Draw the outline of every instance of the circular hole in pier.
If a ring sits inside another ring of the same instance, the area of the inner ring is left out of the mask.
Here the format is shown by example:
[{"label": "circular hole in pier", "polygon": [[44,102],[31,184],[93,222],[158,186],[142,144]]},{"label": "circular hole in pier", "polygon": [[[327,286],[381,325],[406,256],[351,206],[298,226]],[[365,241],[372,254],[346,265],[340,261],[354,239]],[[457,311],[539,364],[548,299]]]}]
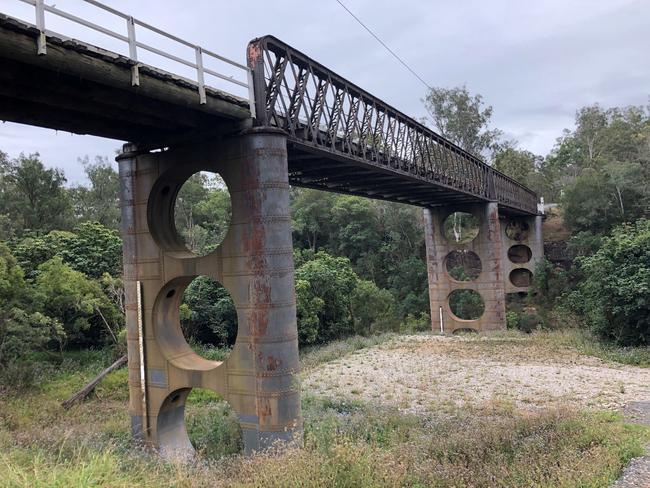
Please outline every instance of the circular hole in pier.
[{"label": "circular hole in pier", "polygon": [[233,301],[227,290],[217,281],[207,276],[198,276],[186,287],[179,305],[179,313],[181,328],[185,339],[195,353],[205,359],[216,361],[220,361],[227,358],[236,339],[238,329],[237,312]]},{"label": "circular hole in pier", "polygon": [[529,262],[532,257],[532,251],[528,246],[519,244],[512,246],[508,249],[508,259],[513,263],[521,264]]},{"label": "circular hole in pier", "polygon": [[530,229],[529,225],[525,220],[521,219],[513,219],[515,220],[510,220],[506,226],[505,232],[507,237],[512,240],[520,242],[528,239]]},{"label": "circular hole in pier", "polygon": [[480,258],[475,252],[468,250],[454,250],[449,253],[445,260],[445,264],[448,274],[454,279],[458,281],[472,281],[479,277],[482,270],[482,266]]},{"label": "circular hole in pier", "polygon": [[176,196],[174,203],[174,223],[178,236],[188,249],[195,254],[202,256],[212,252],[223,240],[229,227],[231,218],[231,203],[230,194],[226,185],[218,173],[200,171],[189,177],[181,187]]},{"label": "circular hole in pier", "polygon": [[533,274],[530,270],[523,268],[517,268],[510,272],[509,278],[512,284],[517,287],[527,287],[531,286],[533,278]]},{"label": "circular hole in pier", "polygon": [[448,242],[459,244],[466,244],[475,239],[479,232],[479,227],[480,223],[478,217],[466,212],[453,212],[443,221],[443,233]]},{"label": "circular hole in pier", "polygon": [[217,459],[240,453],[243,445],[241,428],[236,414],[230,405],[220,396],[211,390],[199,388],[193,388],[186,400],[185,413],[185,423],[188,437],[194,448],[201,456],[212,459]]},{"label": "circular hole in pier", "polygon": [[474,290],[463,289],[452,291],[448,298],[450,310],[455,317],[462,320],[477,320],[483,315],[485,308],[485,304],[483,299],[479,293]]}]

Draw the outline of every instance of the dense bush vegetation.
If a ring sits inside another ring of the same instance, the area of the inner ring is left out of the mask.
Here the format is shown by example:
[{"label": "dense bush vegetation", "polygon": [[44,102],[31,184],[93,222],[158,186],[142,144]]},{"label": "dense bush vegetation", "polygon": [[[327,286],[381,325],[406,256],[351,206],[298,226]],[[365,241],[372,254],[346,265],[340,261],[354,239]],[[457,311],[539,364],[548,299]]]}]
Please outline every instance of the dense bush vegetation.
[{"label": "dense bush vegetation", "polygon": [[541,314],[545,324],[560,325],[564,322],[580,323],[597,334],[601,339],[625,346],[649,345],[650,319],[648,312],[648,270],[650,266],[648,221],[643,219],[650,216],[650,109],[642,107],[614,108],[605,110],[597,105],[578,110],[575,131],[567,131],[544,162],[549,182],[561,192],[562,216],[571,233],[568,250],[575,260],[570,270],[554,267],[547,261],[540,263],[535,274],[534,293],[531,300]]},{"label": "dense bush vegetation", "polygon": [[638,220],[635,225],[623,225],[614,229],[611,236],[604,238],[601,246],[594,254],[579,258],[577,262],[582,278],[575,291],[567,293],[565,301],[577,313],[583,316],[586,322],[599,336],[622,345],[650,345],[650,220]]}]

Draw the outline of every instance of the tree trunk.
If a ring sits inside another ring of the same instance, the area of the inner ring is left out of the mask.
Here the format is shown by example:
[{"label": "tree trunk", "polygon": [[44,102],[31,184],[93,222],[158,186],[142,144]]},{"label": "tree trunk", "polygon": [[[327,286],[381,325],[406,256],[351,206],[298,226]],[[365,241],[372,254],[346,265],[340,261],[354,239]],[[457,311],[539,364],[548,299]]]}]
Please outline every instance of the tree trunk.
[{"label": "tree trunk", "polygon": [[124,355],[103,371],[71,397],[61,404],[64,409],[69,409],[72,405],[85,399],[94,389],[109,373],[122,367],[127,363],[127,355]]}]

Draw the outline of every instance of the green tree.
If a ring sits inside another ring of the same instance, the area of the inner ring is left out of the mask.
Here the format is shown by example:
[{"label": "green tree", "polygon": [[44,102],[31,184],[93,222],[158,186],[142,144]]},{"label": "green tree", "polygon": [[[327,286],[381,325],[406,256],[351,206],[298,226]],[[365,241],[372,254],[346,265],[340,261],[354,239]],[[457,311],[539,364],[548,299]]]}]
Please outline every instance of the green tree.
[{"label": "green tree", "polygon": [[105,273],[115,276],[121,275],[122,242],[117,231],[107,228],[97,222],[83,222],[74,228],[73,232],[63,231],[52,231],[45,235],[25,238],[16,243],[13,250],[15,255],[29,278],[33,278],[37,276],[40,265],[56,256],[60,258],[73,269],[93,278],[98,278]]},{"label": "green tree", "polygon": [[40,159],[39,154],[35,153],[28,156],[23,154],[3,166],[3,203],[3,213],[11,217],[16,234],[29,230],[40,233],[56,229],[68,229],[72,221],[72,208],[69,196],[64,186],[66,180],[62,172],[57,169],[46,169]]},{"label": "green tree", "polygon": [[208,173],[201,172],[193,175],[183,184],[177,196],[175,206],[175,226],[189,249],[200,254],[205,254],[213,250],[223,239],[229,226],[231,209],[230,195],[221,177],[217,175],[210,177]]},{"label": "green tree", "polygon": [[[44,348],[53,341],[62,341],[64,337],[63,328],[59,322],[39,312],[27,311],[36,308],[31,293],[24,280],[23,273],[21,269],[5,244],[0,243],[0,364],[1,368],[7,368],[10,364],[20,362],[23,368],[25,359],[31,352]],[[5,382],[6,378],[0,373],[0,378]]]},{"label": "green tree", "polygon": [[300,345],[308,345],[318,342],[320,326],[320,317],[323,313],[325,303],[323,299],[314,294],[308,281],[301,279],[297,279],[295,284],[296,292],[298,333]]},{"label": "green tree", "polygon": [[354,332],[361,335],[383,331],[396,330],[398,325],[396,314],[396,302],[394,296],[387,290],[378,288],[374,282],[366,280],[359,280],[350,299],[350,309]]},{"label": "green tree", "polygon": [[181,323],[186,336],[202,343],[218,346],[233,346],[237,333],[237,313],[232,299],[227,291],[222,285],[206,276],[200,276],[192,281],[185,291],[182,306],[182,319]]},{"label": "green tree", "polygon": [[613,199],[620,212],[619,222],[633,220],[647,212],[650,205],[650,190],[648,186],[650,179],[650,156],[649,152],[650,130],[650,107],[632,107],[604,109],[596,104],[579,110],[576,114],[575,130],[566,130],[540,168],[545,177],[549,195],[556,199],[563,189],[570,189],[576,184],[579,177],[596,173],[602,179],[612,185],[608,192],[608,196]]},{"label": "green tree", "polygon": [[650,220],[641,219],[634,224],[628,224],[617,227],[609,237],[605,238],[599,250],[591,256],[580,258],[578,262],[584,278],[580,283],[578,290],[571,295],[571,302],[586,318],[588,323],[597,334],[620,345],[650,345]]},{"label": "green tree", "polygon": [[378,227],[377,214],[370,200],[352,196],[338,196],[331,210],[331,221],[336,232],[330,234],[329,249],[332,254],[346,256],[355,266],[359,270],[364,270],[367,275],[372,275],[373,267],[369,258],[378,251],[381,241]]},{"label": "green tree", "polygon": [[541,166],[541,157],[535,155],[529,151],[517,149],[511,145],[505,145],[496,152],[493,167],[497,170],[507,175],[525,185],[531,185],[534,181],[534,176],[538,166]]},{"label": "green tree", "polygon": [[565,224],[574,232],[587,231],[592,233],[601,234],[608,232],[615,224],[621,221],[620,215],[616,199],[616,191],[614,186],[606,175],[595,170],[591,169],[584,171],[566,191],[562,199],[563,216]]},{"label": "green tree", "polygon": [[[350,300],[359,280],[358,276],[354,272],[347,258],[339,257],[334,257],[320,250],[313,259],[305,263],[296,270],[296,280],[307,282],[309,286],[299,286],[297,298],[299,303],[298,308],[315,312],[318,317],[318,331],[315,341],[324,342],[349,335],[354,331],[353,323],[350,314]],[[315,337],[311,331],[302,335],[306,337]],[[318,303],[315,298],[322,300],[322,307],[317,307]]]},{"label": "green tree", "polygon": [[423,101],[426,109],[435,128],[440,134],[469,152],[478,156],[488,157],[497,147],[502,132],[497,129],[488,129],[493,110],[491,106],[485,104],[481,95],[471,95],[466,86],[450,88],[431,87]]},{"label": "green tree", "polygon": [[68,343],[74,345],[98,345],[107,342],[117,342],[117,336],[123,320],[119,310],[104,293],[98,282],[89,279],[82,273],[73,269],[62,261],[61,257],[57,256],[39,266],[38,275],[34,283],[35,302],[40,304],[40,311],[46,315],[57,320],[63,325]]},{"label": "green tree", "polygon": [[337,197],[332,193],[308,189],[294,188],[291,194],[291,205],[292,223],[294,234],[294,240],[298,247],[306,247],[314,252],[328,245],[333,229],[331,217],[333,207]]},{"label": "green tree", "polygon": [[120,220],[119,195],[119,179],[117,171],[112,167],[107,158],[96,155],[94,164],[89,162],[88,156],[77,161],[84,166],[84,170],[91,186],[78,186],[71,191],[72,199],[75,210],[75,214],[81,221],[95,221],[110,229],[118,229]]}]

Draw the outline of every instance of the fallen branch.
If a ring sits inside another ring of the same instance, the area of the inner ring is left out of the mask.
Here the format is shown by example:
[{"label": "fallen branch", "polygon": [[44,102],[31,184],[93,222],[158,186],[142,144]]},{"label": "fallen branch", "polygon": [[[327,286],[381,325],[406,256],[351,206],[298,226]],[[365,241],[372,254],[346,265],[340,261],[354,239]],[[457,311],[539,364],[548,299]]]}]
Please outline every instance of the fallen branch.
[{"label": "fallen branch", "polygon": [[118,369],[127,363],[127,357],[125,354],[103,371],[72,396],[61,404],[64,409],[69,409],[72,405],[85,399],[106,376],[113,371]]}]

